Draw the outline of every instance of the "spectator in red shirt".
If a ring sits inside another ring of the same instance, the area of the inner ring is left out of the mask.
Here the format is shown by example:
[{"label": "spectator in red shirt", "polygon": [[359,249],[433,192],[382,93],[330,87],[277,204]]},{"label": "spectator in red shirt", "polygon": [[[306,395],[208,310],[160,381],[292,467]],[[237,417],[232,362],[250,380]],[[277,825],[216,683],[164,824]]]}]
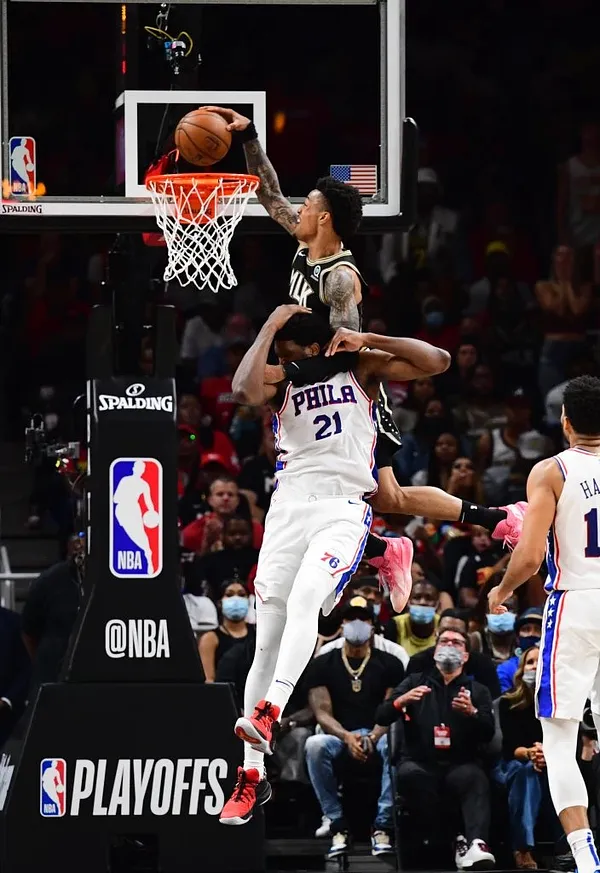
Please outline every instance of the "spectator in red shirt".
[{"label": "spectator in red shirt", "polygon": [[[223,475],[212,482],[209,489],[207,500],[211,510],[186,526],[182,532],[182,544],[184,549],[195,552],[199,556],[222,548],[224,521],[230,516],[236,514],[240,505],[240,495],[238,486],[234,478]],[[252,544],[254,548],[260,548],[263,537],[263,527],[258,522],[252,521]]]},{"label": "spectator in red shirt", "polygon": [[440,298],[434,295],[430,295],[423,300],[422,311],[423,327],[416,333],[416,338],[453,353],[459,344],[460,334],[458,326],[446,324],[447,314],[444,304]]},{"label": "spectator in red shirt", "polygon": [[200,385],[200,397],[203,408],[211,418],[214,426],[228,433],[236,407],[232,391],[232,379],[249,346],[246,340],[239,338],[231,341],[228,345],[226,351],[226,366],[227,370],[226,375],[204,378]]}]

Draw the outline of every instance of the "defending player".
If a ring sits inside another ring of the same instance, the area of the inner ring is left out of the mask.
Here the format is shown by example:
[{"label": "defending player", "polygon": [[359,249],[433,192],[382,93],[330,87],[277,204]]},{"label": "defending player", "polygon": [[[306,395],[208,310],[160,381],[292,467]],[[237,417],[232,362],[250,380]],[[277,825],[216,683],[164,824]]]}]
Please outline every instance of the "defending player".
[{"label": "defending player", "polygon": [[[243,143],[248,171],[261,179],[257,197],[270,216],[299,241],[299,247],[293,260],[289,294],[294,303],[307,307],[328,321],[334,331],[340,328],[361,330],[362,297],[366,286],[351,252],[342,243],[356,233],[362,216],[362,198],[356,188],[328,177],[319,180],[298,210],[283,196],[277,175],[258,139],[254,124],[247,118],[228,108],[209,106],[204,108],[221,115]],[[401,446],[401,438],[393,418],[386,395],[382,389],[377,406],[378,439],[376,457],[379,487],[373,506],[378,512],[425,516],[432,519],[458,521],[481,525],[491,530],[493,537],[511,542],[518,536],[523,516],[524,504],[492,509],[478,506],[446,493],[440,489],[426,486],[402,488],[393,476],[392,457]],[[392,596],[399,579],[407,570],[406,561],[412,558],[396,539],[385,539],[370,535],[364,554],[379,571]],[[330,361],[328,369],[322,370],[318,377],[312,368],[312,383],[336,371],[336,363]],[[415,378],[434,374],[425,368]],[[301,369],[295,381],[300,385]]]},{"label": "defending player", "polygon": [[[233,390],[240,402],[259,406],[269,401],[274,411],[278,459],[276,470],[277,485],[266,521],[255,582],[257,621],[256,652],[245,690],[245,715],[236,724],[236,734],[245,741],[245,758],[234,793],[222,811],[221,822],[241,825],[250,819],[255,805],[270,799],[270,789],[264,777],[263,758],[272,751],[271,743],[281,713],[315,648],[320,608],[328,615],[360,561],[369,532],[372,511],[362,497],[378,489],[374,473],[374,454],[377,435],[373,407],[383,378],[412,379],[425,368],[442,372],[449,364],[449,353],[421,341],[350,333],[345,337],[346,369],[317,384],[298,389],[288,382],[284,366],[266,367],[267,359],[273,341],[281,365],[318,355],[333,336],[328,324],[297,305],[280,306],[270,317],[233,377]],[[367,339],[372,350],[358,352]]]},{"label": "defending player", "polygon": [[538,570],[546,552],[549,597],[546,602],[536,685],[536,708],[543,727],[543,750],[553,802],[568,839],[579,873],[595,873],[600,870],[600,863],[587,816],[588,794],[576,760],[578,731],[586,699],[590,694],[594,723],[600,731],[600,545],[598,520],[600,513],[600,380],[588,375],[571,380],[564,392],[562,426],[570,448],[537,464],[531,472],[528,482],[529,505],[521,535],[502,583],[491,591],[489,597],[490,612],[504,612],[503,602]]}]

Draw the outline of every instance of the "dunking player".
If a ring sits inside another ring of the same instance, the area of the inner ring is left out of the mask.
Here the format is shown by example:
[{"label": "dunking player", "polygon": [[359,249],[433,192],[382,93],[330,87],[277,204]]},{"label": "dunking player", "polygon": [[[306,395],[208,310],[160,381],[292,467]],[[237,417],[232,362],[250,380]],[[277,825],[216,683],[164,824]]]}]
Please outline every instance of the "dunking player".
[{"label": "dunking player", "polygon": [[[271,217],[297,239],[300,245],[292,263],[290,295],[293,301],[328,319],[332,329],[346,328],[356,331],[361,329],[362,296],[366,286],[351,252],[344,247],[343,241],[355,235],[362,216],[361,196],[357,189],[328,177],[319,180],[298,211],[282,194],[277,175],[258,139],[254,124],[247,118],[228,108],[209,106],[205,108],[221,115],[243,143],[248,171],[261,179],[256,195]],[[377,406],[378,438],[376,458],[379,488],[373,507],[379,512],[426,516],[433,519],[457,520],[488,527],[496,538],[512,540],[521,528],[524,506],[519,504],[498,509],[477,506],[432,487],[400,487],[393,474],[392,457],[401,445],[400,435],[392,417],[385,392],[381,391]],[[412,560],[412,544],[406,538],[384,539],[370,535],[364,554],[380,572],[383,582],[388,586],[393,605],[399,610],[404,606],[394,593],[402,579],[407,577]],[[306,371],[301,366],[294,380],[295,385],[312,383],[336,371],[337,361],[333,357],[322,371],[315,370],[313,360]],[[414,378],[433,373],[425,367]]]},{"label": "dunking player", "polygon": [[[329,324],[298,305],[286,304],[273,312],[238,368],[233,381],[233,391],[240,403],[259,406],[268,401],[274,412],[278,460],[276,470],[277,485],[266,521],[255,582],[257,622],[256,652],[245,688],[245,716],[236,721],[236,735],[245,741],[245,755],[235,791],[220,815],[224,824],[243,825],[251,816],[255,805],[270,799],[270,788],[263,774],[264,753],[270,754],[279,718],[315,648],[320,609],[329,614],[361,559],[369,531],[372,511],[362,497],[378,489],[374,473],[374,456],[377,433],[373,408],[383,379],[411,379],[424,370],[441,373],[449,366],[449,353],[421,341],[347,332],[343,340],[345,370],[304,388],[296,388],[286,379],[290,363],[317,356],[333,338]],[[267,360],[273,340],[280,366],[267,367]],[[371,350],[358,352],[367,342]]]},{"label": "dunking player", "polygon": [[530,473],[527,490],[529,503],[521,534],[502,583],[491,591],[489,597],[490,612],[504,612],[503,602],[538,570],[546,552],[549,597],[546,602],[536,685],[536,708],[543,727],[543,756],[546,762],[551,796],[570,845],[579,873],[598,873],[600,863],[587,816],[588,794],[576,760],[578,732],[586,699],[590,696],[595,727],[600,731],[600,534],[598,521],[600,513],[600,379],[583,376],[572,380],[564,391],[562,425],[570,449],[537,464]]}]

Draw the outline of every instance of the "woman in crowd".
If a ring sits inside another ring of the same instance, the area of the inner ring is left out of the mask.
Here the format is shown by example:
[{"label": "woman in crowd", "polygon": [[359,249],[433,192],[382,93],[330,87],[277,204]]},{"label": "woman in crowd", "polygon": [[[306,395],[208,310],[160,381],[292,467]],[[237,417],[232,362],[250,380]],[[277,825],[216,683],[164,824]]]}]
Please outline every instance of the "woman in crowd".
[{"label": "woman in crowd", "polygon": [[541,724],[535,716],[534,693],[539,650],[536,646],[523,651],[514,680],[514,688],[499,699],[499,719],[503,741],[502,760],[496,769],[496,779],[506,785],[508,790],[510,832],[516,868],[529,870],[538,869],[532,854],[535,843],[535,827],[543,807],[548,809],[558,839],[560,830],[550,799],[542,740]]},{"label": "woman in crowd", "polygon": [[221,621],[216,630],[207,632],[201,636],[198,647],[207,683],[214,682],[217,666],[223,655],[233,647],[245,640],[249,633],[254,633],[254,629],[246,621],[249,605],[249,595],[244,585],[237,581],[224,582],[221,598],[218,604]]},{"label": "woman in crowd", "polygon": [[443,431],[452,430],[452,421],[442,401],[437,397],[433,397],[424,404],[423,410],[420,414],[413,432],[403,435],[402,446],[394,456],[394,467],[397,478],[403,484],[410,484],[413,477],[417,472],[427,467],[430,455],[436,440]]},{"label": "woman in crowd", "polygon": [[544,338],[539,361],[538,379],[543,398],[554,387],[566,380],[569,365],[573,359],[582,357],[592,302],[592,281],[593,269],[591,256],[589,264],[582,264],[582,257],[576,264],[574,250],[562,244],[554,251],[552,277],[547,281],[538,282],[535,289],[537,298],[543,314],[543,327]]},{"label": "woman in crowd", "polygon": [[474,631],[470,634],[471,642],[471,651],[480,652],[489,656],[496,665],[507,660],[513,655],[516,643],[515,632],[515,624],[519,609],[517,597],[514,595],[506,602],[507,612],[501,615],[487,614],[487,596],[492,587],[500,583],[503,571],[492,574],[483,587],[473,617],[482,629]]},{"label": "woman in crowd", "polygon": [[412,478],[412,484],[418,486],[426,485],[439,487],[444,490],[448,490],[448,485],[452,474],[454,462],[458,459],[460,448],[459,440],[453,433],[445,431],[439,434],[436,440],[432,451],[429,456],[427,468],[419,470]]}]

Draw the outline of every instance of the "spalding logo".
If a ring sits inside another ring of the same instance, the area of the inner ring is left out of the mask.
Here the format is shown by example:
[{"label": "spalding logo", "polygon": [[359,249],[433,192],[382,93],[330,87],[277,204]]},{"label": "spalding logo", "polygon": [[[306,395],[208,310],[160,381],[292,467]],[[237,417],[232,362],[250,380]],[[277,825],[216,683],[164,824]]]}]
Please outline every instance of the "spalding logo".
[{"label": "spalding logo", "polygon": [[160,411],[172,413],[174,408],[172,396],[156,397],[143,397],[145,390],[145,386],[140,383],[134,383],[125,389],[125,397],[113,395],[99,395],[99,403],[98,407],[99,411],[125,410],[139,410]]}]

